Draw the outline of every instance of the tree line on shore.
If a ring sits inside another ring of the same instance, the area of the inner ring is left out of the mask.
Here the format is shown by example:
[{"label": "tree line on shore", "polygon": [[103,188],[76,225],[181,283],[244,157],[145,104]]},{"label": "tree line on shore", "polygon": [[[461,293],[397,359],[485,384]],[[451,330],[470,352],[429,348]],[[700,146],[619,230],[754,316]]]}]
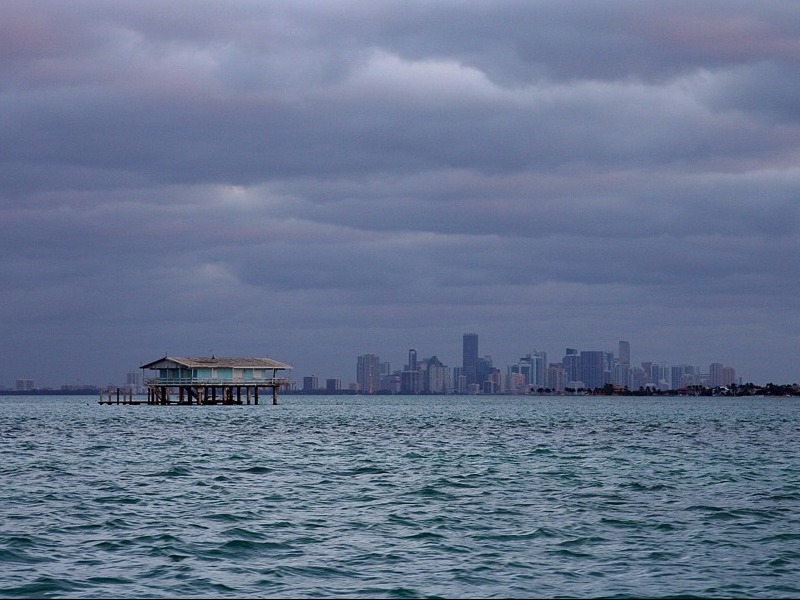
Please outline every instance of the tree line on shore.
[{"label": "tree line on shore", "polygon": [[[726,396],[800,396],[800,387],[797,383],[789,384],[779,384],[769,383],[763,386],[756,385],[752,383],[738,384],[733,383],[728,386],[718,386],[712,387],[700,385],[691,385],[677,389],[661,390],[651,386],[641,387],[637,390],[631,390],[626,386],[621,386],[609,383],[601,387],[589,390],[584,388],[565,388],[566,394],[602,395],[653,396],[703,396],[707,397]],[[547,394],[555,392],[547,388],[532,388],[531,393]]]}]

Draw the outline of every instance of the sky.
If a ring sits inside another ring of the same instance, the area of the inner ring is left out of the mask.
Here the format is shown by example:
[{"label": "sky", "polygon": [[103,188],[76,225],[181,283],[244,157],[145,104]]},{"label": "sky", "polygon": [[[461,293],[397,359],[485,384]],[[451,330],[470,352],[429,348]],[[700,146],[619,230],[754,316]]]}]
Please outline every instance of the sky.
[{"label": "sky", "polygon": [[373,352],[400,370],[410,349],[460,367],[463,333],[479,333],[481,353],[501,369],[533,350],[548,352],[548,362],[560,362],[566,348],[615,351],[619,340],[630,341],[632,362],[733,366],[745,383],[797,383],[800,347],[800,11],[795,1],[502,1],[393,1],[3,0],[0,8],[0,387],[27,377],[44,386],[123,383],[126,373],[162,356],[266,356],[294,365],[294,379],[312,375],[355,381],[356,356]]}]

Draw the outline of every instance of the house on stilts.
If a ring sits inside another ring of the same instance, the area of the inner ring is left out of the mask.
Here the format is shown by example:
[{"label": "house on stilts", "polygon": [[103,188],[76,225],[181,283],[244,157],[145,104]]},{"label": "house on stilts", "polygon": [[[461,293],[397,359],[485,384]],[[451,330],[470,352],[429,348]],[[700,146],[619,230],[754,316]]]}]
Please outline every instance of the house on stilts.
[{"label": "house on stilts", "polygon": [[170,404],[199,405],[259,403],[259,391],[264,389],[271,390],[273,404],[278,404],[278,388],[290,386],[291,382],[288,376],[292,366],[268,358],[186,357],[164,357],[143,365],[141,369],[157,370],[158,376],[144,379],[148,404]]}]

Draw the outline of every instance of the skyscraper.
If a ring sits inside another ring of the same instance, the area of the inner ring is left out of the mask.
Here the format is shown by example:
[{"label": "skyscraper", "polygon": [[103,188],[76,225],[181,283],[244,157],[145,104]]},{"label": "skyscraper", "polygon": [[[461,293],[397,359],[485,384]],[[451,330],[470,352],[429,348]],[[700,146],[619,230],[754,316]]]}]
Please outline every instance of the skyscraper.
[{"label": "skyscraper", "polygon": [[471,384],[478,383],[478,364],[479,360],[478,347],[478,334],[472,333],[465,333],[463,336],[463,351],[462,374],[466,377],[467,385]]},{"label": "skyscraper", "polygon": [[725,366],[721,363],[716,362],[710,364],[709,383],[710,385],[715,387],[720,386],[727,386],[733,383],[735,383],[736,377],[734,368]]},{"label": "skyscraper", "polygon": [[605,352],[601,351],[580,351],[580,360],[581,378],[586,388],[590,390],[602,387],[605,383],[604,370],[605,372]]},{"label": "skyscraper", "polygon": [[417,358],[417,353],[415,349],[409,349],[409,356],[408,361],[407,370],[412,371],[418,371]]},{"label": "skyscraper", "polygon": [[374,354],[365,354],[358,357],[357,362],[357,369],[356,380],[359,386],[361,392],[371,394],[377,392],[379,388],[380,378],[380,364],[379,357]]},{"label": "skyscraper", "polygon": [[567,348],[562,363],[566,371],[566,377],[568,382],[576,382],[581,380],[580,357],[577,349],[571,348]]},{"label": "skyscraper", "polygon": [[547,359],[546,352],[536,351],[534,351],[519,359],[519,362],[514,365],[509,365],[508,370],[508,374],[519,373],[524,376],[524,384],[539,387],[544,387],[546,383]]},{"label": "skyscraper", "polygon": [[406,368],[401,374],[401,393],[408,394],[415,394],[421,392],[420,379],[420,373],[417,358],[417,353],[415,349],[409,349],[408,356],[408,363],[406,364]]},{"label": "skyscraper", "polygon": [[630,342],[626,341],[619,341],[619,361],[621,364],[630,366]]},{"label": "skyscraper", "polygon": [[723,371],[724,367],[723,363],[716,362],[710,364],[709,371],[709,384],[713,387],[721,386],[724,385],[723,380]]}]

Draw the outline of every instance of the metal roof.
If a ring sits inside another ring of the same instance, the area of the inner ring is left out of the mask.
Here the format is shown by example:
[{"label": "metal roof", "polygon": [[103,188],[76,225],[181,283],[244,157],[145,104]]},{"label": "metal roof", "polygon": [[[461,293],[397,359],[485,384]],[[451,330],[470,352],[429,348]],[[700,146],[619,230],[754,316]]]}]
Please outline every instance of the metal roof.
[{"label": "metal roof", "polygon": [[143,365],[139,368],[145,369],[170,368],[162,363],[170,362],[178,366],[186,368],[257,368],[276,369],[293,369],[290,365],[268,358],[244,357],[174,357],[164,356],[164,357],[149,363]]}]

